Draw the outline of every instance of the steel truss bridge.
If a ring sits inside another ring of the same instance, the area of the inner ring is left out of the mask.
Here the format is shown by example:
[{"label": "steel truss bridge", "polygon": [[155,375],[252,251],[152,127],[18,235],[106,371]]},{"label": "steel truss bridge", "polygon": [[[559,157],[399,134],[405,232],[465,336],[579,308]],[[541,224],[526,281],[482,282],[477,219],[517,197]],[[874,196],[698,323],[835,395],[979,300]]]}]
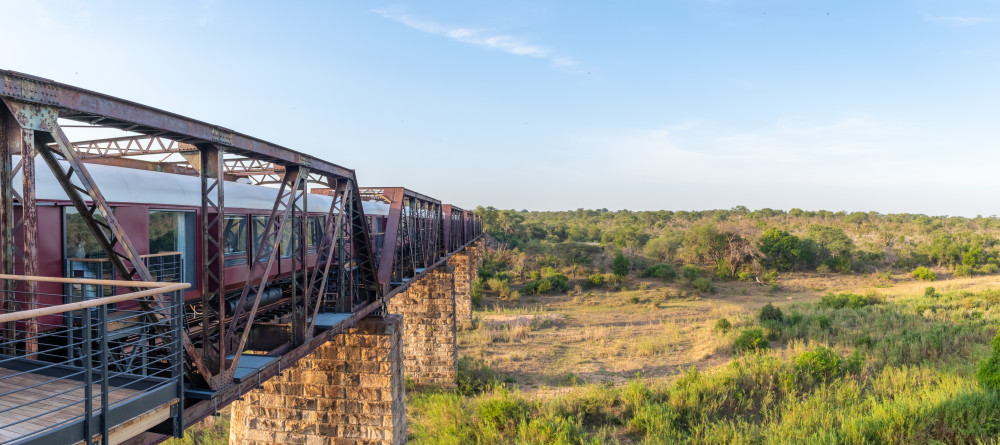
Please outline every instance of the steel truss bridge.
[{"label": "steel truss bridge", "polygon": [[[282,371],[364,317],[384,310],[387,301],[425,273],[481,236],[481,220],[471,212],[401,187],[360,188],[354,171],[325,160],[221,127],[125,100],[20,73],[0,70],[0,282],[0,443],[158,442],[224,407]],[[198,263],[196,285],[166,280],[139,246],[126,221],[120,220],[100,185],[107,179],[91,172],[97,164],[199,177],[201,204],[196,210],[198,251],[187,259]],[[40,265],[50,233],[40,231],[44,218],[36,192],[42,167],[51,172],[66,197],[62,205],[76,212],[103,252],[102,264],[112,269],[112,280],[45,275]],[[234,288],[225,250],[226,191],[234,181],[270,187],[275,197],[256,239],[244,274]],[[322,221],[319,245],[307,246],[310,194],[323,194],[334,198]],[[273,299],[280,244],[285,227],[291,226],[290,276],[281,279],[279,297]],[[122,137],[94,140],[70,140],[63,128],[82,127],[122,130]],[[388,214],[377,218],[365,214],[363,200],[388,206]],[[112,291],[69,300],[69,293],[96,286]]]}]

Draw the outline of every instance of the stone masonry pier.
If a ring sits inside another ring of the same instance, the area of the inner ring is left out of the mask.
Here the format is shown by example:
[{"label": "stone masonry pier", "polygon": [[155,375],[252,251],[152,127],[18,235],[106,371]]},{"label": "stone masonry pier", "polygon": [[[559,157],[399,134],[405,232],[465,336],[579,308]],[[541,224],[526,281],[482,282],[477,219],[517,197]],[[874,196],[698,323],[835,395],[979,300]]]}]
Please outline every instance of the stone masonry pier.
[{"label": "stone masonry pier", "polygon": [[368,317],[297,363],[232,405],[230,443],[243,445],[280,443],[303,444],[399,444],[406,442],[406,413],[404,376],[419,386],[454,386],[457,375],[457,329],[471,326],[471,282],[477,278],[486,243],[481,238],[461,251],[452,254],[447,263],[431,269],[388,303],[389,315]]},{"label": "stone masonry pier", "polygon": [[230,444],[401,444],[406,442],[405,394],[401,348],[402,340],[402,315],[390,315],[383,317],[367,317],[355,326],[324,345],[280,375],[264,383],[262,387],[245,395],[243,400],[233,403],[230,435]]}]

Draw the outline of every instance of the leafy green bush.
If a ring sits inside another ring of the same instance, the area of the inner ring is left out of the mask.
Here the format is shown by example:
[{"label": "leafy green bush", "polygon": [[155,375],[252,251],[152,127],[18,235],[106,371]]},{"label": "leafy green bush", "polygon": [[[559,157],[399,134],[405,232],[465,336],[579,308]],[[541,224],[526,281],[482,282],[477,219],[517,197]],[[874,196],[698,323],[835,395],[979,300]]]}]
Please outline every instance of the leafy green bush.
[{"label": "leafy green bush", "polygon": [[985,274],[994,274],[1000,271],[1000,267],[996,264],[991,263],[983,265],[979,268],[978,273]]},{"label": "leafy green bush", "polygon": [[780,322],[783,320],[783,314],[780,308],[776,307],[772,304],[768,303],[759,310],[758,318],[761,322],[770,321],[768,320]]},{"label": "leafy green bush", "polygon": [[589,289],[603,286],[605,283],[605,277],[601,274],[596,273],[591,275],[590,275],[584,283],[584,287]]},{"label": "leafy green bush", "polygon": [[841,368],[841,358],[836,352],[829,348],[821,346],[809,351],[803,353],[795,359],[795,366],[796,370],[817,380],[825,381],[837,376],[840,372]]},{"label": "leafy green bush", "polygon": [[969,277],[974,274],[974,270],[972,266],[967,265],[963,264],[964,265],[959,265],[955,266],[954,271],[954,275],[962,277]]},{"label": "leafy green bush", "polygon": [[658,263],[647,267],[640,276],[648,278],[657,278],[666,281],[671,281],[675,279],[677,275],[672,265],[665,263]]},{"label": "leafy green bush", "polygon": [[681,275],[683,279],[689,282],[694,282],[697,278],[702,277],[705,273],[705,271],[699,267],[691,264],[685,264],[681,270]]},{"label": "leafy green bush", "polygon": [[737,351],[742,352],[762,350],[768,349],[769,345],[765,338],[765,335],[763,329],[755,327],[744,329],[734,342],[734,346]]},{"label": "leafy green bush", "polygon": [[548,294],[554,292],[566,292],[570,289],[569,280],[564,274],[553,272],[551,274],[535,280],[531,280],[526,282],[521,286],[520,291],[526,293],[532,293],[542,295]]},{"label": "leafy green bush", "polygon": [[995,392],[1000,393],[1000,330],[993,339],[991,343],[991,355],[980,363],[976,375],[980,385],[985,389]]},{"label": "leafy green bush", "polygon": [[712,281],[707,278],[702,277],[694,280],[692,284],[694,288],[701,292],[706,293],[711,293],[715,291]]},{"label": "leafy green bush", "polygon": [[470,292],[470,296],[472,301],[475,306],[479,306],[481,303],[485,289],[484,279],[481,276],[472,282]]},{"label": "leafy green bush", "polygon": [[615,257],[613,261],[613,265],[612,269],[614,276],[621,278],[625,277],[628,273],[630,265],[629,261],[623,254],[619,253]]},{"label": "leafy green bush", "polygon": [[553,286],[551,282],[547,280],[544,280],[539,282],[535,290],[537,294],[547,294],[551,292],[553,288]]},{"label": "leafy green bush", "polygon": [[937,296],[935,287],[926,287],[924,292],[924,296],[927,297],[932,298]]},{"label": "leafy green bush", "polygon": [[795,370],[818,381],[827,381],[845,374],[859,372],[864,364],[864,357],[857,351],[847,358],[843,358],[833,350],[827,347],[820,346],[810,351],[805,352],[795,358]]},{"label": "leafy green bush", "polygon": [[838,294],[828,293],[822,297],[819,306],[825,308],[840,309],[846,307],[857,309],[866,306],[878,304],[882,302],[876,295],[863,295],[847,293],[842,293]]},{"label": "leafy green bush", "polygon": [[716,321],[714,328],[715,331],[723,333],[723,334],[728,333],[732,326],[731,322],[726,318],[721,318]]},{"label": "leafy green bush", "polygon": [[922,266],[913,270],[911,273],[913,276],[919,279],[929,281],[933,281],[937,279],[937,274],[926,267]]}]

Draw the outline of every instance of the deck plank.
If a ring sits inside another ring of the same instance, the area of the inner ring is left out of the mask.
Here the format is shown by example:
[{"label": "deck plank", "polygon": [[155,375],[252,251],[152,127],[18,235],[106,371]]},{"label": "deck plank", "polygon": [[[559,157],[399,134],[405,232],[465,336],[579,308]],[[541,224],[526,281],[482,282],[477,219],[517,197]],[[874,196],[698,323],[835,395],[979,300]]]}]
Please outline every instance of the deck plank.
[{"label": "deck plank", "polygon": [[[0,441],[6,442],[39,432],[54,426],[70,422],[81,421],[84,413],[85,388],[83,382],[70,379],[55,380],[50,376],[23,372],[0,368]],[[109,387],[109,402],[113,404],[142,393],[138,390],[123,388]],[[99,408],[101,385],[95,382],[92,386],[94,406]]]}]

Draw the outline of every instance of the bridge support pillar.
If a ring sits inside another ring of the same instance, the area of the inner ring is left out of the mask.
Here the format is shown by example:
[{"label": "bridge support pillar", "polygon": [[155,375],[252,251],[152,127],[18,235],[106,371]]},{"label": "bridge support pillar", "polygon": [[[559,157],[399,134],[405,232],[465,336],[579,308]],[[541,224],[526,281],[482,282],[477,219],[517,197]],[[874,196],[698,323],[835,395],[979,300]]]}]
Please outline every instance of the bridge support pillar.
[{"label": "bridge support pillar", "polygon": [[434,385],[448,387],[455,386],[457,374],[457,337],[455,284],[458,279],[451,266],[442,265],[431,270],[421,279],[411,284],[407,290],[391,300],[388,307],[390,313],[397,313],[403,315],[403,352],[405,376],[417,385]]},{"label": "bridge support pillar", "polygon": [[315,444],[401,444],[406,442],[405,394],[402,357],[402,315],[389,315],[384,317],[368,317],[301,360],[281,375],[266,382],[260,388],[245,395],[242,401],[233,403],[230,437],[230,444],[265,444],[280,443]]},{"label": "bridge support pillar", "polygon": [[472,315],[473,307],[471,295],[471,284],[473,280],[473,269],[479,269],[472,255],[465,249],[462,250],[451,255],[447,263],[454,269],[454,284],[457,328],[461,330],[470,329],[472,326]]}]

